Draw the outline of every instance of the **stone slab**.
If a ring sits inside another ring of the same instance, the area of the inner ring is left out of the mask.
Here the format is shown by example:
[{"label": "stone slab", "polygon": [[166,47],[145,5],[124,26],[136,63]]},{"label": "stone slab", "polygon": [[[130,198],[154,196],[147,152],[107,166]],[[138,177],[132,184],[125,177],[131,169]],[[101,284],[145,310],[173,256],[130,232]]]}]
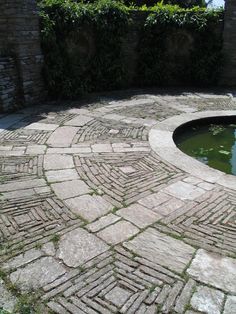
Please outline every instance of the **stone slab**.
[{"label": "stone slab", "polygon": [[48,182],[52,183],[53,182],[59,182],[73,180],[79,179],[79,177],[77,171],[74,169],[65,169],[61,170],[54,170],[46,171],[45,174],[47,178]]},{"label": "stone slab", "polygon": [[76,134],[78,130],[78,127],[64,126],[56,129],[49,138],[47,142],[47,144],[55,147],[70,147],[70,146],[72,143],[73,139]]},{"label": "stone slab", "polygon": [[54,170],[63,169],[74,168],[74,166],[73,157],[69,155],[57,154],[48,154],[44,156],[44,169],[47,170]]},{"label": "stone slab", "polygon": [[74,197],[76,198],[71,198],[65,201],[65,203],[74,213],[79,215],[90,222],[102,216],[107,214],[108,212],[112,210],[113,206],[104,199],[103,197],[95,195],[91,196],[92,195],[82,195],[84,196]]},{"label": "stone slab", "polygon": [[229,293],[236,293],[236,260],[231,258],[208,252],[206,250],[200,249],[198,251],[189,268],[187,271],[190,276],[199,281],[213,286]]},{"label": "stone slab", "polygon": [[167,193],[173,196],[182,200],[193,200],[206,192],[205,190],[201,188],[188,183],[182,181],[178,181],[170,185],[166,188],[163,190]]},{"label": "stone slab", "polygon": [[[6,288],[2,279],[0,279],[0,314],[2,309],[10,313],[14,313],[14,309],[17,303],[17,301],[16,297],[11,294]],[[4,311],[3,314],[5,313]]]},{"label": "stone slab", "polygon": [[23,268],[18,268],[15,272],[11,273],[10,278],[11,282],[21,289],[23,291],[30,291],[41,288],[45,285],[51,283],[66,272],[65,268],[52,257],[42,257],[34,262],[29,264]]},{"label": "stone slab", "polygon": [[34,122],[36,123],[32,123],[25,127],[25,129],[36,130],[55,131],[54,130],[60,125],[54,124],[50,124],[42,123]]},{"label": "stone slab", "polygon": [[121,216],[125,219],[128,220],[140,228],[143,228],[159,220],[159,219],[163,217],[139,204],[133,204],[127,208],[123,208],[115,213],[118,213],[116,214]]},{"label": "stone slab", "polygon": [[236,313],[236,296],[228,296],[226,300],[226,301],[223,314],[231,314]]},{"label": "stone slab", "polygon": [[220,314],[223,306],[224,296],[224,295],[221,291],[217,290],[207,287],[203,286],[199,286],[198,288],[197,286],[197,290],[193,295],[191,299],[191,305],[195,310],[203,312],[207,314]]},{"label": "stone slab", "polygon": [[62,236],[58,244],[59,248],[57,254],[58,258],[62,259],[65,264],[70,267],[77,267],[83,264],[93,258],[99,255],[109,249],[109,247],[102,240],[91,234],[87,231],[78,227],[77,229],[69,232]]},{"label": "stone slab", "polygon": [[129,222],[125,221],[120,221],[104,229],[97,234],[98,236],[108,243],[112,245],[114,245],[124,241],[133,236],[139,232],[139,229],[137,228]]},{"label": "stone slab", "polygon": [[143,232],[136,237],[132,240],[124,243],[124,246],[134,252],[138,255],[143,257],[151,261],[166,267],[172,270],[177,272],[182,273],[190,261],[195,251],[195,249],[189,245],[186,244],[181,241],[161,233],[153,228],[149,228]]},{"label": "stone slab", "polygon": [[86,194],[92,191],[91,190],[82,180],[74,180],[70,181],[66,181],[59,183],[52,184],[51,186],[56,195],[61,199],[66,199],[71,198],[85,194]]},{"label": "stone slab", "polygon": [[73,126],[77,126],[81,127],[83,126],[94,119],[95,118],[83,115],[77,115],[76,117],[72,119],[65,123],[65,125]]},{"label": "stone slab", "polygon": [[86,227],[89,231],[94,232],[96,232],[116,222],[122,218],[111,213],[105,216],[104,216],[92,223],[87,225]]}]

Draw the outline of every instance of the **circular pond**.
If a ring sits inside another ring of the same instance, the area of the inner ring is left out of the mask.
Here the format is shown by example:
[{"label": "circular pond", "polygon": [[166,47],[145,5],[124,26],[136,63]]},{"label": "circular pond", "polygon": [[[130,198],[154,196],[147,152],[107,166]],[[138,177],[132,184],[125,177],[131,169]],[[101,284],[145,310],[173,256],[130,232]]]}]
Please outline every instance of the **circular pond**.
[{"label": "circular pond", "polygon": [[190,156],[211,167],[222,171],[228,174],[236,175],[236,116],[225,117],[213,117],[196,120],[183,124],[174,131],[173,138],[175,143],[180,150]]}]

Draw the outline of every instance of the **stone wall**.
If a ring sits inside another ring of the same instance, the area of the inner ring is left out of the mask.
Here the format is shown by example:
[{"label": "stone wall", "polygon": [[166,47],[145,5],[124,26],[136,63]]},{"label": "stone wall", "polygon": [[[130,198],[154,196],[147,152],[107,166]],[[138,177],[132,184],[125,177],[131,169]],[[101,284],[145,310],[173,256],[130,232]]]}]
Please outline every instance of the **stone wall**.
[{"label": "stone wall", "polygon": [[[0,60],[1,70],[0,81],[1,85],[0,94],[0,110],[6,110],[17,108],[25,104],[30,104],[37,103],[42,97],[44,88],[41,73],[43,58],[40,46],[39,19],[36,9],[36,4],[34,0],[1,0],[0,7]],[[8,91],[10,87],[11,92]]]},{"label": "stone wall", "polygon": [[223,34],[224,42],[223,53],[224,51],[225,60],[223,76],[222,80],[222,84],[228,86],[236,86],[236,0],[227,0],[226,3],[225,7],[224,30]]}]

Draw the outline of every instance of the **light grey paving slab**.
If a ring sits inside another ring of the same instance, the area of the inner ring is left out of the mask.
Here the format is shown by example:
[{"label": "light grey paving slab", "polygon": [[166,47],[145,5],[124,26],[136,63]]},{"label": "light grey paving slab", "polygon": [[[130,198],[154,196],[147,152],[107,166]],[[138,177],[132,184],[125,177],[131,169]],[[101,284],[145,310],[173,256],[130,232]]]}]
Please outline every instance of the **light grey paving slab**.
[{"label": "light grey paving slab", "polygon": [[46,145],[28,145],[26,150],[26,154],[31,155],[35,155],[44,154],[46,150]]},{"label": "light grey paving slab", "polygon": [[49,138],[47,142],[48,145],[55,147],[70,147],[70,146],[72,143],[73,139],[77,132],[79,128],[70,126],[63,126],[56,129]]},{"label": "light grey paving slab", "polygon": [[74,154],[87,153],[91,153],[92,151],[91,147],[88,145],[76,145],[72,144],[72,147],[68,148],[50,148],[47,150],[47,154]]},{"label": "light grey paving slab", "polygon": [[157,206],[166,202],[170,199],[170,195],[167,194],[162,192],[157,192],[159,193],[154,193],[150,195],[139,200],[138,203],[139,203],[144,206],[150,209],[151,209]]},{"label": "light grey paving slab", "polygon": [[196,310],[209,314],[220,314],[223,307],[224,295],[221,291],[217,290],[204,286],[198,286],[196,291],[193,295],[191,299],[191,306]]},{"label": "light grey paving slab", "polygon": [[81,228],[78,228],[63,235],[58,244],[58,250],[57,254],[58,258],[62,259],[65,264],[70,267],[77,267],[83,264],[93,258],[101,254],[109,249],[108,245],[94,235],[91,234],[87,231]]},{"label": "light grey paving slab", "polygon": [[183,200],[177,199],[173,197],[171,197],[168,201],[153,208],[152,210],[159,214],[159,215],[163,216],[167,216],[177,210],[184,206],[185,206],[185,204]]},{"label": "light grey paving slab", "polygon": [[152,228],[149,228],[143,232],[136,237],[132,240],[123,244],[127,248],[133,251],[138,255],[158,264],[165,266],[172,270],[177,272],[182,273],[183,271],[190,261],[195,251],[195,249],[181,241],[161,233],[156,230]]},{"label": "light grey paving slab", "polygon": [[65,125],[76,126],[82,127],[83,126],[94,119],[94,118],[89,116],[83,115],[77,115],[76,117],[65,123]]},{"label": "light grey paving slab", "polygon": [[117,215],[121,216],[125,219],[128,220],[140,228],[143,228],[159,220],[159,219],[163,217],[139,204],[133,204],[130,206],[122,209],[116,212]]},{"label": "light grey paving slab", "polygon": [[92,232],[96,232],[118,221],[122,218],[120,217],[115,215],[111,213],[107,215],[100,218],[94,222],[87,225],[86,226],[87,229]]},{"label": "light grey paving slab", "polygon": [[36,130],[55,131],[54,130],[60,125],[55,124],[43,123],[34,122],[36,123],[32,123],[26,126],[25,129]]},{"label": "light grey paving slab", "polygon": [[28,180],[18,181],[10,183],[2,184],[0,186],[0,192],[5,192],[17,190],[30,189],[45,186],[46,184],[45,180],[43,179],[31,179],[33,180]]},{"label": "light grey paving slab", "polygon": [[[17,303],[17,300],[15,296],[14,296],[7,290],[5,285],[2,279],[0,279],[0,313],[2,309],[9,312],[10,313],[14,313],[14,309]],[[4,311],[3,314],[5,313]]]},{"label": "light grey paving slab", "polygon": [[65,203],[74,213],[79,215],[90,222],[102,216],[107,214],[108,212],[112,210],[113,206],[108,202],[101,196],[93,195],[82,195],[82,196],[71,198],[65,201]]},{"label": "light grey paving slab", "polygon": [[96,153],[101,153],[112,152],[113,150],[111,144],[93,144],[91,147],[93,152]]},{"label": "light grey paving slab", "polygon": [[54,170],[46,171],[45,174],[47,178],[48,182],[52,183],[55,182],[59,182],[73,180],[79,179],[79,177],[77,171],[74,169],[65,169],[61,170]]},{"label": "light grey paving slab", "polygon": [[205,250],[202,249],[198,250],[196,255],[187,271],[189,275],[195,279],[204,283],[223,290],[229,293],[236,293],[236,260],[232,258],[228,257],[221,256],[221,255],[208,252]]},{"label": "light grey paving slab", "polygon": [[223,314],[231,314],[236,313],[236,296],[229,296],[231,295],[227,296],[226,302],[225,303],[224,310]]},{"label": "light grey paving slab", "polygon": [[115,305],[115,306],[122,307],[123,305],[128,299],[132,294],[132,293],[118,286],[116,286],[105,295],[105,299],[109,301]]},{"label": "light grey paving slab", "polygon": [[201,188],[188,183],[182,181],[178,181],[170,185],[166,188],[163,190],[167,193],[173,196],[182,200],[193,200],[206,192],[205,190]]},{"label": "light grey paving slab", "polygon": [[51,283],[66,272],[66,269],[52,257],[43,257],[27,265],[23,268],[18,268],[15,272],[11,273],[10,278],[11,282],[21,289],[23,291],[32,291],[32,289],[37,289],[42,287],[47,284]]},{"label": "light grey paving slab", "polygon": [[106,228],[99,232],[98,233],[97,235],[109,244],[114,245],[124,241],[133,236],[139,232],[139,229],[137,228],[129,222],[125,221],[118,221],[118,222]]},{"label": "light grey paving slab", "polygon": [[51,187],[55,193],[59,198],[64,200],[65,199],[71,198],[85,194],[86,194],[92,191],[91,190],[84,181],[80,180],[74,180],[70,181],[64,181],[60,183],[56,183],[51,185]]},{"label": "light grey paving slab", "polygon": [[44,254],[39,250],[35,249],[31,249],[25,252],[24,253],[12,258],[2,265],[2,268],[5,270],[15,269],[22,266],[26,265],[42,256]]},{"label": "light grey paving slab", "polygon": [[74,166],[73,157],[68,155],[60,154],[48,154],[44,156],[44,169],[47,170],[52,170],[63,169],[74,168]]}]

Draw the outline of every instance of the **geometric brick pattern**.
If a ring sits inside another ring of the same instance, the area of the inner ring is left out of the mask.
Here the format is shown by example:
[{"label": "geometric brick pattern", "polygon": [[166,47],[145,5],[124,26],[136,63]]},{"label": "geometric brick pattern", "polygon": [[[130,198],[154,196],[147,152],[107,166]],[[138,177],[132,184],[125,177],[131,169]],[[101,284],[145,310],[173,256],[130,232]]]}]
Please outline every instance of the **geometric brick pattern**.
[{"label": "geometric brick pattern", "polygon": [[52,133],[47,131],[22,129],[12,130],[14,129],[10,130],[6,130],[1,133],[0,134],[0,143],[4,143],[4,145],[17,145],[36,144],[45,144],[45,143],[50,135]]},{"label": "geometric brick pattern", "polygon": [[[182,313],[191,296],[191,291],[194,287],[194,280],[191,285],[187,282],[187,291],[184,289],[186,284],[182,278],[165,268],[142,258],[137,257],[128,251],[120,247],[116,247],[114,252],[111,251],[103,254],[86,265],[84,265],[83,273],[79,273],[74,270],[56,283],[44,287],[45,294],[43,298],[47,303],[50,308],[58,313],[63,313],[66,311],[73,313],[147,313],[174,313],[175,308],[178,312],[182,308]],[[180,298],[185,300],[180,304]]]},{"label": "geometric brick pattern", "polygon": [[[13,250],[19,245],[25,245],[25,248],[31,244],[35,245],[35,241],[45,238],[50,234],[53,234],[62,229],[74,224],[73,220],[78,218],[63,205],[63,203],[54,196],[49,194],[45,194],[33,197],[25,198],[22,200],[18,200],[3,202],[0,203],[0,243],[7,243],[7,246]],[[0,255],[7,253],[0,250]],[[81,221],[77,220],[77,224]]]},{"label": "geometric brick pattern", "polygon": [[141,198],[150,194],[154,191],[158,191],[165,184],[176,178],[182,177],[182,174],[176,169],[162,162],[155,153],[143,152],[136,152],[134,153],[112,153],[94,154],[90,157],[79,157],[77,156],[74,158],[77,171],[81,177],[92,188],[102,190],[107,196],[112,204],[120,206],[125,203],[127,205],[140,199]]},{"label": "geometric brick pattern", "polygon": [[174,109],[170,107],[169,106],[167,111],[166,108],[167,104],[163,104],[156,102],[158,103],[152,104],[138,105],[124,108],[120,109],[114,110],[114,113],[124,115],[128,117],[135,117],[140,118],[138,117],[149,119],[154,119],[158,121],[161,121],[168,118],[169,117],[176,115],[180,113],[181,112],[176,109]]},{"label": "geometric brick pattern", "polygon": [[124,123],[120,122],[111,121],[103,119],[96,119],[88,123],[83,127],[81,127],[74,139],[74,144],[75,144],[87,141],[92,141],[99,140],[99,142],[105,141],[114,142],[122,141],[122,139],[126,139],[126,143],[130,139],[131,141],[135,140],[148,141],[148,129],[143,126],[136,126],[128,125]]},{"label": "geometric brick pattern", "polygon": [[30,156],[14,157],[9,158],[4,157],[0,157],[0,173],[6,178],[14,176],[15,177],[20,174],[24,174],[24,176],[31,175],[33,175],[42,176],[43,160],[43,155],[39,155],[34,157]]},{"label": "geometric brick pattern", "polygon": [[208,250],[231,255],[234,255],[236,251],[236,192],[228,189],[221,190],[217,189],[217,190],[205,194],[203,198],[197,202],[182,208],[179,214],[176,212],[161,221],[167,225],[165,229],[161,226],[157,224],[156,227],[169,233],[177,232],[184,241],[191,244]]},{"label": "geometric brick pattern", "polygon": [[[213,313],[224,313],[226,306],[236,295],[230,290],[236,277],[234,270],[236,243],[236,192],[214,183],[210,184],[196,175],[192,176],[170,164],[151,150],[148,140],[149,129],[155,122],[182,112],[186,113],[204,109],[233,109],[236,103],[228,96],[203,97],[199,94],[190,96],[153,95],[109,104],[107,100],[87,108],[68,110],[62,108],[43,107],[42,114],[25,111],[23,120],[13,120],[14,127],[0,131],[0,208],[0,268],[7,273],[0,283],[0,292],[3,283],[7,288],[12,284],[18,289],[17,297],[25,290],[38,296],[35,305],[31,305],[33,313],[39,303],[43,307],[38,313],[74,314],[85,313],[154,313],[185,314],[196,313],[208,303],[220,310]],[[231,272],[232,283],[221,275],[222,264]],[[0,294],[0,307],[7,308],[6,298]],[[213,273],[199,271],[200,265],[204,269],[213,265]],[[214,304],[214,296],[221,294],[224,300]],[[205,295],[201,304],[201,291],[211,291],[212,295]],[[212,252],[218,253],[216,265]],[[90,188],[81,190],[82,183]],[[88,213],[95,219],[86,220]],[[23,128],[35,122],[31,127],[36,129]],[[52,191],[57,186],[57,197]],[[44,178],[45,174],[53,183],[49,182]],[[220,280],[225,284],[219,289]],[[45,143],[52,143],[53,149]],[[66,195],[62,201],[59,195]],[[164,145],[164,138],[159,141]],[[15,309],[10,313],[20,312]],[[9,115],[7,122],[11,123]]]}]

